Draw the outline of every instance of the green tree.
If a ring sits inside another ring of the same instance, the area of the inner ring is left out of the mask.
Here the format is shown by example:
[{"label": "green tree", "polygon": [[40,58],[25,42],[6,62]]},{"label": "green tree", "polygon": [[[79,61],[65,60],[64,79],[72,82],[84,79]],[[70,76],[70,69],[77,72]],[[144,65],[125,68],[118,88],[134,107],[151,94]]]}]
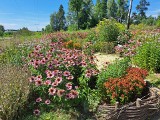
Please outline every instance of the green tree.
[{"label": "green tree", "polygon": [[116,0],[108,0],[107,3],[107,10],[108,18],[116,18],[117,9],[117,5],[115,1]]},{"label": "green tree", "polygon": [[46,34],[47,33],[51,33],[52,32],[52,28],[50,24],[46,26],[45,29]]},{"label": "green tree", "polygon": [[107,18],[107,0],[102,0],[101,3],[101,11],[102,13],[101,14],[102,18]]},{"label": "green tree", "polygon": [[92,0],[85,0],[84,2],[83,0],[81,11],[80,9],[79,18],[79,28],[81,29],[85,29],[91,27],[89,26],[93,26],[91,21],[94,19],[93,16],[93,4]]},{"label": "green tree", "polygon": [[55,11],[52,15],[51,13],[50,20],[50,24],[52,31],[58,31],[59,30],[58,25],[59,24],[58,21],[57,13]]},{"label": "green tree", "polygon": [[128,11],[128,0],[117,0],[117,8],[118,6],[117,14],[117,18],[119,22],[122,22],[126,20]]},{"label": "green tree", "polygon": [[4,26],[2,25],[0,25],[0,36],[4,36],[3,35],[5,31]]},{"label": "green tree", "polygon": [[94,15],[97,21],[97,24],[101,19],[102,21],[101,8],[101,1],[100,0],[96,0],[96,5],[94,7]]},{"label": "green tree", "polygon": [[145,0],[140,0],[138,6],[137,4],[136,9],[138,12],[139,17],[140,15],[141,20],[145,18],[146,18],[145,10],[146,12],[148,9],[147,5],[148,6],[151,4]]},{"label": "green tree", "polygon": [[32,33],[27,27],[23,27],[22,29],[18,30],[16,34],[19,35],[25,36],[29,36],[33,34]]},{"label": "green tree", "polygon": [[60,5],[59,10],[57,14],[58,19],[57,17],[58,20],[58,30],[65,30],[66,26],[65,27],[66,22],[65,13],[63,6],[64,5]]},{"label": "green tree", "polygon": [[[77,26],[77,29],[79,29],[79,13],[82,7],[83,1],[81,0],[69,0],[69,10],[73,15],[74,12],[76,16],[76,18],[77,24],[76,22]],[[75,18],[74,17],[74,19],[75,19]],[[73,12],[73,13],[72,13],[72,12]]]}]

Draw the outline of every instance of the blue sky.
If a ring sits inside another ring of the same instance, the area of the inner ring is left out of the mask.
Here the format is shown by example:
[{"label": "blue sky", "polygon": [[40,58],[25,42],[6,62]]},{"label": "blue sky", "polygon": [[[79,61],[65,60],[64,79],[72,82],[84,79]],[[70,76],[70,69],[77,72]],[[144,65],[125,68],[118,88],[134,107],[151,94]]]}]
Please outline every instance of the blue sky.
[{"label": "blue sky", "polygon": [[[5,28],[6,29],[19,29],[23,27],[27,27],[31,30],[40,30],[48,24],[49,24],[50,16],[50,14],[56,11],[58,11],[58,9],[61,3],[63,5],[66,12],[67,14],[68,6],[68,1],[70,0],[0,0],[0,24],[2,24]],[[148,0],[148,3],[149,1],[151,5],[150,5],[149,9],[146,14],[149,15],[157,16],[160,12],[160,0]],[[133,0],[133,11],[135,11],[135,8],[139,1],[140,0]],[[94,4],[96,0],[93,0]]]}]

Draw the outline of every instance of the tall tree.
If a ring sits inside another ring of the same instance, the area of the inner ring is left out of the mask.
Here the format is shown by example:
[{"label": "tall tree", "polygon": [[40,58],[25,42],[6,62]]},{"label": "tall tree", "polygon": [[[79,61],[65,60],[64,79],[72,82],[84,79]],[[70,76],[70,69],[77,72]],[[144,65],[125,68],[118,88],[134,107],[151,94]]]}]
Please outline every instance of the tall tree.
[{"label": "tall tree", "polygon": [[81,29],[85,29],[91,27],[89,26],[93,26],[91,24],[91,20],[94,19],[93,16],[93,4],[92,0],[85,0],[84,2],[83,0],[81,11],[80,9],[79,18],[79,26]]},{"label": "tall tree", "polygon": [[133,0],[130,0],[129,10],[127,20],[127,29],[129,29],[130,23],[130,15],[131,13]]},{"label": "tall tree", "polygon": [[[59,29],[59,25],[58,27],[59,22],[58,24],[59,21],[58,20],[57,13],[55,11],[52,15],[51,13],[50,20],[50,24],[52,31],[58,31]],[[49,28],[48,26],[47,28]]]},{"label": "tall tree", "polygon": [[138,15],[142,18],[140,19],[146,18],[145,10],[146,12],[148,9],[147,5],[148,6],[151,4],[145,0],[140,0],[138,5],[136,7],[137,12],[138,10]]},{"label": "tall tree", "polygon": [[128,0],[117,0],[117,8],[118,6],[117,14],[117,18],[119,22],[125,21],[127,17],[128,9]]},{"label": "tall tree", "polygon": [[82,7],[83,1],[81,0],[69,0],[69,11],[71,12],[75,12],[76,14],[77,25],[77,29],[79,29],[79,13]]},{"label": "tall tree", "polygon": [[0,36],[4,36],[3,35],[5,31],[4,26],[2,25],[0,25]]},{"label": "tall tree", "polygon": [[65,12],[63,6],[64,5],[60,5],[59,10],[57,14],[58,24],[58,30],[65,30],[66,19],[65,18]]},{"label": "tall tree", "polygon": [[101,5],[101,1],[100,0],[96,0],[96,4],[94,8],[94,15],[98,23],[102,18],[102,16],[101,12],[102,14]]},{"label": "tall tree", "polygon": [[102,16],[101,14],[102,18],[107,18],[107,0],[102,0],[101,3],[101,8]]},{"label": "tall tree", "polygon": [[114,17],[112,18],[116,18],[117,9],[117,5],[115,1],[116,0],[108,0],[107,3],[107,13],[109,18]]}]

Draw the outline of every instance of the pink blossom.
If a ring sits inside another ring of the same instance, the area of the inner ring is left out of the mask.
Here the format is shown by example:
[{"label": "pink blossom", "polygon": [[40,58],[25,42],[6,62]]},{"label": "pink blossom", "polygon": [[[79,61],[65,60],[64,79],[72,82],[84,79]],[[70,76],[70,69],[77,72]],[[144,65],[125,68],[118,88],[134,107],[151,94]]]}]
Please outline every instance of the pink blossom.
[{"label": "pink blossom", "polygon": [[35,109],[33,113],[37,116],[41,115],[40,114],[40,110],[39,109]]},{"label": "pink blossom", "polygon": [[35,81],[35,85],[38,86],[42,85],[42,83],[43,83],[41,79],[39,79]]},{"label": "pink blossom", "polygon": [[68,83],[64,86],[66,86],[67,90],[71,90],[72,88],[72,84],[70,83]]},{"label": "pink blossom", "polygon": [[47,80],[43,83],[46,85],[51,85],[51,80]]},{"label": "pink blossom", "polygon": [[45,104],[49,105],[51,102],[48,98],[45,102]]},{"label": "pink blossom", "polygon": [[49,95],[55,95],[56,91],[56,88],[51,87],[50,89],[49,87],[48,93],[49,91]]},{"label": "pink blossom", "polygon": [[55,82],[60,83],[62,82],[62,77],[57,77],[55,80]]},{"label": "pink blossom", "polygon": [[71,75],[66,78],[69,80],[73,80],[74,78],[75,77]]},{"label": "pink blossom", "polygon": [[35,81],[35,77],[33,76],[32,75],[29,79],[29,83],[30,81],[31,83]]},{"label": "pink blossom", "polygon": [[53,88],[54,87],[58,86],[59,83],[56,81],[52,83]]},{"label": "pink blossom", "polygon": [[36,102],[41,102],[42,100],[42,98],[40,97],[36,99]]},{"label": "pink blossom", "polygon": [[68,76],[70,75],[70,72],[68,71],[64,71],[63,75],[67,77]]},{"label": "pink blossom", "polygon": [[65,90],[58,90],[57,93],[58,96],[61,97],[62,97],[65,92]]}]

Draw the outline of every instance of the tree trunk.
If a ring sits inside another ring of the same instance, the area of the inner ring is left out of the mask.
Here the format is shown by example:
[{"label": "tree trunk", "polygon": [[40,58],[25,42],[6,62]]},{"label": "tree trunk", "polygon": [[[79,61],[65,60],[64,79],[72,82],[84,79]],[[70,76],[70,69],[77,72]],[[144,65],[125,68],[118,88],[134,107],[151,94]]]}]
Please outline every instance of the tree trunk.
[{"label": "tree trunk", "polygon": [[130,4],[128,13],[127,22],[127,29],[129,29],[130,25],[130,16],[132,8],[132,4],[133,0],[130,0]]}]

